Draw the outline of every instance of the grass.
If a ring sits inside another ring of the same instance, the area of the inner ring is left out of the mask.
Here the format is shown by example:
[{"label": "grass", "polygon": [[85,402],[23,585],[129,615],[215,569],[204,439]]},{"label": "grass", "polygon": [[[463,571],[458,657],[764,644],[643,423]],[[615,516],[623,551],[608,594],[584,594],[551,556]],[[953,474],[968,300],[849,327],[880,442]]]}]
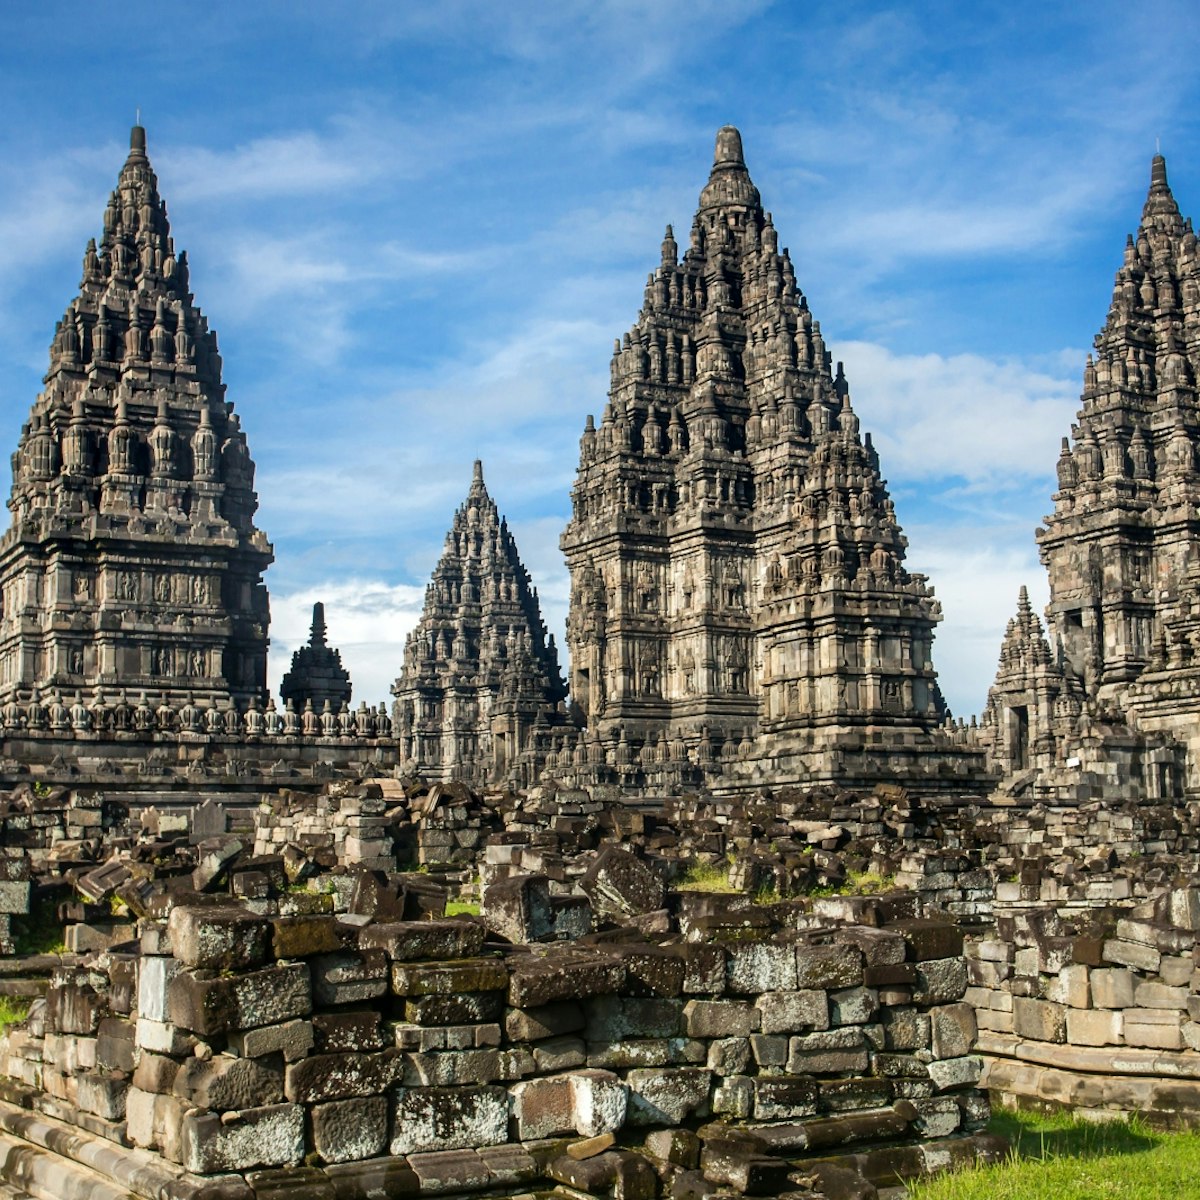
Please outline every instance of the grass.
[{"label": "grass", "polygon": [[843,890],[844,894],[867,895],[885,893],[895,889],[895,881],[893,876],[870,870],[848,872]]},{"label": "grass", "polygon": [[728,865],[697,862],[689,866],[676,888],[682,892],[695,892],[733,894],[741,891],[729,883]]},{"label": "grass", "polygon": [[1200,1132],[1162,1133],[1152,1130],[1136,1118],[1099,1124],[1066,1113],[1048,1115],[997,1110],[989,1131],[1005,1135],[1014,1146],[1012,1157],[1002,1165],[966,1170],[909,1185],[913,1200],[1113,1200],[1183,1200],[1200,1198]]},{"label": "grass", "polygon": [[29,1012],[30,1000],[8,996],[0,996],[0,1032],[4,1031],[8,1026],[24,1021]]},{"label": "grass", "polygon": [[464,915],[476,916],[480,914],[480,904],[474,901],[459,899],[447,900],[445,907],[445,917]]}]

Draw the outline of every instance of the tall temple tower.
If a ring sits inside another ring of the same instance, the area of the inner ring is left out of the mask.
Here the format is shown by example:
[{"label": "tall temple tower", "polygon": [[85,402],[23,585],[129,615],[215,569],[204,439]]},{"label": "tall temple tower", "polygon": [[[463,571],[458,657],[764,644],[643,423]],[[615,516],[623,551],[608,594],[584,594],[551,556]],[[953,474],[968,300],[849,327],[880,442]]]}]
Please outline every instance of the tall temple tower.
[{"label": "tall temple tower", "polygon": [[[1107,741],[1093,772],[1121,779],[1120,796],[1139,794],[1158,799],[1200,791],[1200,729],[1195,716],[1200,695],[1200,480],[1197,465],[1200,418],[1196,389],[1200,370],[1200,253],[1190,220],[1184,221],[1169,186],[1164,158],[1155,155],[1140,226],[1126,244],[1107,319],[1084,369],[1082,405],[1058,460],[1054,510],[1036,536],[1050,583],[1049,638],[1039,664],[1023,688],[1003,664],[991,694],[982,733],[996,763],[1010,771],[1027,765],[1052,774],[1067,761],[1088,770],[1088,742]],[[1132,766],[1118,772],[1111,763],[1118,742]]]},{"label": "tall temple tower", "polygon": [[900,741],[903,732],[921,734],[942,722],[945,712],[930,655],[940,608],[924,578],[904,569],[905,545],[869,436],[862,437],[840,363],[836,368],[745,165],[739,132],[726,126],[717,135],[714,163],[682,257],[669,226],[636,323],[613,350],[609,401],[598,428],[590,416],[583,435],[571,520],[561,539],[573,583],[568,631],[572,699],[584,710],[591,736],[643,745],[677,737],[692,746],[751,738],[788,757],[799,773],[832,770],[831,746]]},{"label": "tall temple tower", "polygon": [[189,292],[186,253],[176,254],[141,126],[132,130],[130,152],[104,213],[102,241],[87,244],[80,290],[55,330],[48,371],[13,458],[12,524],[0,543],[0,698],[26,697],[34,688],[92,692],[96,689],[138,689],[154,702],[184,695],[209,706],[261,700],[265,694],[268,600],[262,578],[273,549],[255,525],[254,467],[232,403],[226,402],[217,340]]},{"label": "tall temple tower", "polygon": [[422,618],[407,640],[402,673],[394,685],[394,730],[402,758],[429,778],[457,778],[477,782],[507,779],[527,753],[535,727],[563,722],[560,706],[565,694],[553,637],[548,637],[529,576],[520,559],[514,539],[485,486],[481,464],[477,460],[467,499],[455,514],[442,555],[427,590]]},{"label": "tall temple tower", "polygon": [[1137,234],[1128,239],[1107,319],[1085,368],[1081,410],[1060,455],[1054,511],[1038,534],[1040,553],[1051,579],[1051,626],[1089,695],[1117,694],[1143,672],[1162,638],[1181,619],[1182,587],[1200,547],[1200,480],[1196,468],[1196,444],[1200,421],[1196,400],[1197,368],[1200,364],[1200,259],[1191,225],[1183,220],[1170,189],[1162,156],[1154,157],[1150,188]]}]

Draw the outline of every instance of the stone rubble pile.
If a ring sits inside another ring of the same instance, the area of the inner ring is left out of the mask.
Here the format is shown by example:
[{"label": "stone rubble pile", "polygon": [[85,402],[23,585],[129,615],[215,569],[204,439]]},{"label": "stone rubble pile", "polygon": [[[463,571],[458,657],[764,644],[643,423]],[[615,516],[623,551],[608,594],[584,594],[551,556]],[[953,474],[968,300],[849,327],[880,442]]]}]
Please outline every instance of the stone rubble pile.
[{"label": "stone rubble pile", "polygon": [[[426,877],[359,870],[324,872],[303,891],[291,886],[279,855],[232,867],[222,893],[195,890],[203,865],[148,895],[133,939],[57,969],[44,1004],[0,1044],[0,1127],[13,1104],[121,1146],[141,1147],[187,1177],[239,1175],[251,1190],[264,1173],[287,1166],[292,1185],[353,1198],[386,1189],[422,1193],[526,1188],[553,1181],[592,1195],[873,1195],[878,1184],[997,1154],[996,1141],[979,1134],[987,1120],[960,934],[948,918],[923,914],[912,894],[752,905],[746,898],[672,894],[635,855],[611,845],[588,871],[570,944],[514,945],[498,937],[483,919],[444,919],[445,893]],[[628,913],[655,905],[653,922]],[[580,934],[586,922],[608,932]]]}]

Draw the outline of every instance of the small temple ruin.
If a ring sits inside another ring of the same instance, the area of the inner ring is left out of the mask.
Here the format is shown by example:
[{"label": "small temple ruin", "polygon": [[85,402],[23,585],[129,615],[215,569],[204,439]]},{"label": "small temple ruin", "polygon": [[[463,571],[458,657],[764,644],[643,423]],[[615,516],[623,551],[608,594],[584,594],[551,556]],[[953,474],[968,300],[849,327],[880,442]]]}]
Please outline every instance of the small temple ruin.
[{"label": "small temple ruin", "polygon": [[292,709],[303,711],[306,707],[321,713],[327,708],[336,713],[351,702],[352,686],[348,672],[342,664],[340,651],[328,645],[323,602],[314,602],[309,641],[294,653],[290,669],[281,681],[280,694],[284,703]]},{"label": "small temple ruin", "polygon": [[223,385],[215,335],[193,301],[138,127],[13,460],[12,523],[0,545],[0,990],[23,1009],[0,1032],[0,1193],[46,1200],[378,1200],[411,1196],[604,1197],[613,1200],[900,1200],[915,1177],[1001,1160],[1007,1145],[988,1128],[993,1102],[1071,1108],[1097,1120],[1135,1112],[1161,1128],[1200,1127],[1200,600],[1200,407],[1200,253],[1156,155],[1141,225],[1128,242],[1038,543],[1052,596],[1044,621],[1022,588],[980,723],[950,717],[933,666],[935,582],[913,572],[879,458],[747,168],[738,130],[723,127],[684,251],[668,228],[633,327],[615,344],[607,404],[585,423],[563,552],[571,579],[566,681],[513,536],[476,463],[386,705],[358,701],[319,604],[276,700],[267,690],[269,542],[255,524],[254,464]]}]

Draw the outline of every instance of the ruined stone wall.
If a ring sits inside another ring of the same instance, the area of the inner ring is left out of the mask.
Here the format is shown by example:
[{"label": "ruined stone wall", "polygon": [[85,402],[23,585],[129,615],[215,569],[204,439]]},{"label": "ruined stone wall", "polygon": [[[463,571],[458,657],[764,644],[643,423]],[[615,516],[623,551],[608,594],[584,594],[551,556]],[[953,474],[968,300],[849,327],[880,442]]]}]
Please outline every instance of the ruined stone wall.
[{"label": "ruined stone wall", "polygon": [[[255,856],[282,855],[286,859],[288,846],[311,854],[326,851],[329,866],[359,866],[374,870],[395,870],[397,863],[392,838],[389,831],[389,804],[381,784],[346,784],[332,783],[319,795],[282,791],[274,796],[264,796],[255,814],[254,851]],[[396,796],[390,787],[392,806],[404,795]]]},{"label": "ruined stone wall", "polygon": [[1157,899],[1127,908],[1098,907],[1066,918],[1052,905],[998,918],[996,935],[967,945],[970,984],[965,997],[976,1011],[979,1029],[976,1048],[989,1059],[987,1086],[1008,1102],[1034,1102],[1092,1112],[1140,1112],[1162,1124],[1197,1124],[1200,1114],[1200,889],[1188,888],[1163,892]]},{"label": "ruined stone wall", "polygon": [[[216,898],[161,899],[135,944],[57,971],[44,1005],[1,1043],[2,1126],[14,1102],[111,1142],[154,1150],[159,1161],[196,1176],[303,1164],[340,1195],[359,1196],[380,1185],[416,1192],[515,1187],[548,1177],[592,1194],[649,1195],[686,1171],[700,1171],[707,1182],[757,1194],[819,1186],[817,1160],[833,1155],[883,1181],[992,1152],[990,1141],[972,1136],[988,1119],[987,1101],[977,1086],[981,1063],[970,1051],[975,1028],[959,934],[946,922],[918,918],[913,897],[898,896],[822,918],[796,910],[793,924],[717,940],[644,939],[532,948],[492,945],[479,922],[420,919],[403,893],[386,895],[364,875],[348,912],[272,915]],[[641,1151],[608,1149],[610,1133]]]}]

